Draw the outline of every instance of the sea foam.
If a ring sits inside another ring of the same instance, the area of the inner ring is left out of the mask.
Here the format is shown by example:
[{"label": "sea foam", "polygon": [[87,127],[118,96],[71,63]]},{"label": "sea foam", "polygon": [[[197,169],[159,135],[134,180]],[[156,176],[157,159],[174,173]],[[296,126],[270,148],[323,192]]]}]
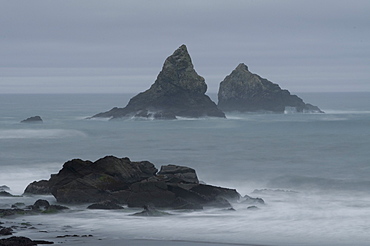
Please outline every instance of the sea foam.
[{"label": "sea foam", "polygon": [[0,130],[0,139],[26,139],[30,138],[41,139],[46,138],[50,139],[55,138],[59,138],[80,137],[84,137],[88,136],[84,132],[76,130],[58,129],[13,129],[9,130]]}]

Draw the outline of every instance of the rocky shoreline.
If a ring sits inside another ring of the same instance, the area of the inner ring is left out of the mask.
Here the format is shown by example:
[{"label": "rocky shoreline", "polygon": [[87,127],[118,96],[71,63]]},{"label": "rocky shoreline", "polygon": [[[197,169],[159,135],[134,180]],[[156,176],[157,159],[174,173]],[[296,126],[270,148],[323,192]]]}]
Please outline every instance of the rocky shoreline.
[{"label": "rocky shoreline", "polygon": [[[40,216],[45,216],[49,214],[74,213],[68,206],[82,206],[86,209],[111,210],[131,210],[126,215],[131,216],[144,216],[149,217],[170,216],[179,211],[194,211],[211,208],[212,209],[234,210],[232,203],[245,203],[249,210],[254,210],[265,202],[260,198],[254,198],[247,196],[242,197],[235,189],[214,186],[200,182],[194,169],[185,166],[171,165],[164,165],[158,170],[153,164],[148,161],[133,162],[128,158],[119,158],[112,156],[106,156],[94,162],[77,159],[66,162],[58,174],[52,174],[50,179],[32,182],[26,188],[22,196],[15,196],[10,193],[10,188],[6,186],[1,186],[0,195],[8,199],[39,198],[32,204],[28,205],[21,201],[13,203],[7,208],[0,208],[0,245],[27,245],[52,244],[54,241],[36,240],[21,236],[13,236],[14,232],[21,235],[23,231],[37,230],[37,227],[28,222],[22,222],[8,226],[12,223],[2,221],[35,215]],[[53,239],[80,237],[93,237],[93,235],[64,234],[66,235],[58,235]],[[55,203],[41,198],[46,195],[54,195]]]},{"label": "rocky shoreline", "polygon": [[28,185],[25,190],[25,194],[52,194],[58,202],[67,204],[82,203],[100,203],[106,201],[110,201],[130,207],[143,207],[148,205],[159,208],[182,209],[203,209],[203,207],[231,207],[230,202],[236,201],[240,199],[241,195],[234,189],[213,186],[199,182],[198,178],[194,169],[188,167],[175,165],[163,165],[159,171],[153,164],[148,161],[133,162],[128,158],[119,158],[112,156],[107,156],[94,162],[77,159],[66,162],[58,174],[52,174],[49,180],[36,181]]}]

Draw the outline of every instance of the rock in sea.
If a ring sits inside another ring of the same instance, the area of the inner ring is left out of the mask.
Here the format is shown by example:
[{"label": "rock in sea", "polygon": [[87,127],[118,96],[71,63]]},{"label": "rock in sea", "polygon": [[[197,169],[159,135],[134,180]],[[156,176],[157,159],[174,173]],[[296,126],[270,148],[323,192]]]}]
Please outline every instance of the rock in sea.
[{"label": "rock in sea", "polygon": [[[237,190],[203,184],[200,184],[194,169],[188,167],[173,165],[162,166],[160,173],[151,162],[146,161],[134,162],[127,158],[119,158],[112,156],[107,156],[94,162],[77,159],[66,162],[58,174],[51,175],[51,178],[46,182],[42,181],[42,189],[45,190],[49,189],[58,202],[67,203],[98,203],[99,206],[108,200],[118,204],[127,205],[130,207],[143,207],[148,205],[160,208],[183,209],[201,209],[208,206],[213,207],[231,207],[230,202],[237,200],[241,197]],[[27,188],[28,193],[39,192],[39,189],[31,189]],[[34,187],[37,182],[29,185]]]},{"label": "rock in sea", "polygon": [[21,123],[42,123],[43,121],[41,117],[39,116],[32,116],[34,117],[30,117],[26,119],[21,121]]},{"label": "rock in sea", "polygon": [[144,92],[140,93],[131,99],[125,108],[114,108],[107,112],[97,114],[93,117],[117,118],[128,117],[138,117],[160,119],[176,119],[177,116],[194,118],[205,117],[225,117],[224,113],[218,109],[216,104],[205,94],[207,87],[204,78],[198,75],[194,68],[186,46],[182,45],[170,56],[165,61],[162,70],[159,74],[155,82],[149,89]]},{"label": "rock in sea", "polygon": [[291,95],[289,91],[281,89],[279,85],[273,83],[266,79],[262,78],[258,75],[250,72],[245,64],[241,63],[233,70],[231,74],[225,77],[225,78],[220,84],[218,95],[218,107],[225,112],[231,111],[248,112],[267,111],[279,113],[283,113],[287,110],[296,112],[311,113],[323,113],[318,107],[310,104],[306,104],[302,99],[295,95]]}]

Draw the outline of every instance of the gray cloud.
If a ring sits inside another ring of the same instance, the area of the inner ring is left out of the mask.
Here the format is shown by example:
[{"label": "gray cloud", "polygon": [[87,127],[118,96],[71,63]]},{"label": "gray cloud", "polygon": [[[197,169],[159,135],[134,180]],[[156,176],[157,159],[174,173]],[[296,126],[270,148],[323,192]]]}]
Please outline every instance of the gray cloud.
[{"label": "gray cloud", "polygon": [[[98,90],[112,88],[111,92],[138,92],[148,87],[155,79],[162,66],[164,59],[183,43],[187,45],[196,69],[200,75],[204,76],[211,92],[217,92],[219,82],[241,62],[246,63],[252,71],[292,91],[344,91],[349,90],[370,91],[369,77],[370,73],[370,16],[370,2],[359,0],[350,2],[342,0],[315,1],[266,1],[249,0],[175,1],[171,0],[151,1],[147,0],[127,1],[68,0],[58,1],[39,0],[27,1],[14,1],[0,0],[1,5],[0,14],[0,73],[0,85],[3,92],[26,91],[35,92],[39,91],[40,85],[36,82],[39,77],[49,77],[46,92],[58,91],[70,92],[75,90],[69,81],[74,80],[79,85],[77,91]],[[76,78],[90,78],[94,76],[100,77],[87,84]],[[27,83],[16,80],[28,75],[34,78]],[[120,90],[117,78],[122,78],[122,85]]]}]

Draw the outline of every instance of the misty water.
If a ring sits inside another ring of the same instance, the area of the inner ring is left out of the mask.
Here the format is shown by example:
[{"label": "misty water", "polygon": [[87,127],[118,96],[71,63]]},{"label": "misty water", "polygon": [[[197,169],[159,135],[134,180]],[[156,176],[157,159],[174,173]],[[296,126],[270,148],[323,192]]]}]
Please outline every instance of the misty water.
[{"label": "misty water", "polygon": [[[56,95],[0,95],[0,185],[10,186],[12,194],[22,194],[25,187],[34,180],[48,179],[51,173],[56,173],[67,160],[77,158],[94,161],[107,155],[129,158],[134,161],[149,160],[159,169],[161,165],[172,164],[188,166],[195,169],[200,180],[210,184],[237,189],[241,194],[264,198],[266,205],[259,205],[260,210],[248,210],[249,204],[234,203],[235,212],[217,209],[207,209],[200,211],[169,211],[174,215],[162,217],[136,217],[128,215],[140,210],[128,208],[122,211],[87,211],[85,205],[72,205],[69,212],[55,215],[27,216],[26,221],[45,224],[51,232],[66,227],[86,233],[115,238],[181,240],[272,245],[370,245],[370,93],[302,93],[298,95],[306,101],[319,106],[326,114],[228,114],[226,119],[184,119],[164,121],[142,120],[126,120],[110,121],[85,118],[100,112],[108,110],[115,106],[125,106],[132,95],[109,94],[83,95],[74,94]],[[34,197],[0,198],[0,207],[6,207],[17,201],[34,202]],[[20,124],[20,120],[39,114],[45,121],[41,124]],[[55,203],[53,196],[46,196],[48,200]]]}]

